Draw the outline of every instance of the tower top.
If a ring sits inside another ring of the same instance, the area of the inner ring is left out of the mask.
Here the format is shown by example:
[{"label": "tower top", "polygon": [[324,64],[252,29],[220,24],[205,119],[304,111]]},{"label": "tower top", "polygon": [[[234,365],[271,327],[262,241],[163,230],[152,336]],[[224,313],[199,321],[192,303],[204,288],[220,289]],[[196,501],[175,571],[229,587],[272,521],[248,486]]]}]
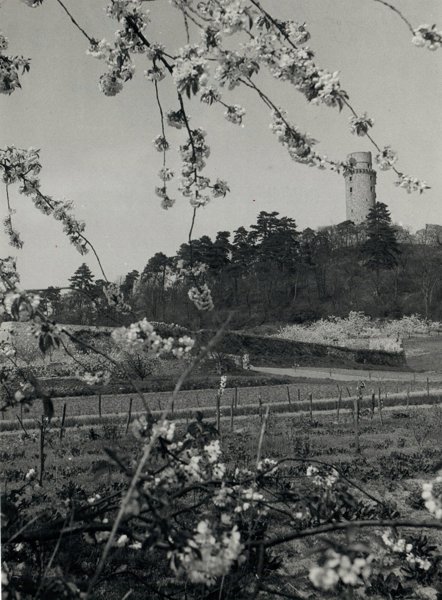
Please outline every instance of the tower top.
[{"label": "tower top", "polygon": [[350,163],[354,163],[355,168],[365,168],[372,169],[372,156],[371,152],[367,151],[368,152],[356,152],[350,153],[347,157]]}]

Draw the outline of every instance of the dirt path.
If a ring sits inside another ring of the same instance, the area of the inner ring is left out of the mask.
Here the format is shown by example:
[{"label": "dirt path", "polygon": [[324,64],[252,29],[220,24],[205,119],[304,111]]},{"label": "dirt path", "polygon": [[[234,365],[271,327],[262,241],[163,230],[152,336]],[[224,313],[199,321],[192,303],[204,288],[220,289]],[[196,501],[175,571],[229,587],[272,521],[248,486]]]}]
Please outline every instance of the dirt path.
[{"label": "dirt path", "polygon": [[368,381],[389,381],[412,382],[426,382],[428,377],[429,382],[442,382],[442,373],[429,372],[417,373],[408,371],[393,371],[334,368],[328,369],[321,367],[298,367],[290,368],[268,367],[252,367],[253,370],[261,373],[272,374],[319,379],[331,379],[337,381],[357,381],[361,380]]}]

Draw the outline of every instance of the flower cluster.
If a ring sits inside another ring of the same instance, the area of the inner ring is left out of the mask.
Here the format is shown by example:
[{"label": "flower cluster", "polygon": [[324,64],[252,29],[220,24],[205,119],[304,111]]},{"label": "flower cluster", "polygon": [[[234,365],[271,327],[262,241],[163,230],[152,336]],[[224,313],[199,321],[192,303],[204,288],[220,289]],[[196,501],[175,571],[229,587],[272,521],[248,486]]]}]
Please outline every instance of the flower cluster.
[{"label": "flower cluster", "polygon": [[38,295],[30,294],[24,292],[10,291],[0,296],[0,316],[7,315],[18,321],[25,322],[31,320],[35,315],[40,302],[40,298]]},{"label": "flower cluster", "polygon": [[393,167],[397,161],[398,157],[396,151],[392,150],[390,146],[385,146],[381,152],[375,156],[375,161],[381,170],[387,170]]},{"label": "flower cluster", "polygon": [[112,338],[117,344],[134,349],[144,349],[156,356],[171,352],[175,356],[180,358],[189,353],[192,349],[194,345],[194,340],[187,336],[183,336],[177,339],[170,337],[164,338],[157,334],[152,324],[145,319],[132,324],[128,327],[123,327],[115,329],[112,333]]},{"label": "flower cluster", "polygon": [[234,564],[240,561],[243,546],[241,542],[240,534],[236,525],[232,529],[223,531],[219,533],[213,530],[208,520],[203,520],[198,523],[194,534],[181,549],[169,552],[170,563],[173,570],[177,575],[186,575],[191,582],[204,584],[209,587],[214,584],[217,578],[227,575]]},{"label": "flower cluster", "polygon": [[20,280],[16,267],[16,260],[12,257],[8,257],[0,260],[0,294],[4,294],[5,292],[10,291],[15,289]]},{"label": "flower cluster", "polygon": [[131,308],[124,300],[124,296],[119,286],[115,283],[107,282],[105,286],[103,286],[103,293],[109,306],[110,306],[124,313],[130,312]]},{"label": "flower cluster", "polygon": [[13,93],[16,89],[21,87],[19,76],[19,71],[28,72],[30,68],[30,60],[23,57],[11,57],[4,54],[8,47],[8,39],[0,32],[0,93],[9,95]]},{"label": "flower cluster", "polygon": [[398,179],[395,183],[395,185],[404,189],[409,193],[417,191],[421,194],[427,189],[430,189],[430,187],[425,181],[415,178],[401,174],[399,174]]},{"label": "flower cluster", "polygon": [[245,114],[245,109],[239,105],[235,104],[236,105],[229,105],[224,113],[226,120],[234,124],[241,125],[242,123],[243,117]]},{"label": "flower cluster", "polygon": [[426,557],[419,556],[413,551],[414,549],[413,544],[409,543],[403,538],[397,538],[395,539],[391,537],[391,532],[385,531],[381,537],[386,547],[389,548],[391,552],[398,554],[403,555],[405,559],[411,566],[415,566],[423,571],[427,571],[432,567],[432,562]]},{"label": "flower cluster", "polygon": [[130,53],[139,53],[145,50],[144,44],[138,35],[145,30],[149,22],[148,11],[144,11],[142,5],[144,0],[112,0],[106,9],[108,16],[118,21],[123,27],[116,32],[116,39],[113,46],[104,39],[97,41],[92,39],[87,53],[93,57],[105,61],[108,70],[100,77],[99,88],[106,96],[114,96],[122,90],[125,82],[132,79],[135,69]]},{"label": "flower cluster", "polygon": [[422,497],[425,502],[425,506],[429,512],[433,515],[438,519],[442,519],[442,499],[441,495],[435,495],[434,490],[435,485],[442,485],[442,469],[433,481],[424,483],[422,487]]},{"label": "flower cluster", "polygon": [[324,565],[312,567],[309,572],[309,577],[314,586],[325,591],[332,590],[339,582],[345,585],[354,586],[363,585],[370,575],[372,570],[371,567],[374,557],[373,555],[353,557],[339,553],[330,548],[326,553]]},{"label": "flower cluster", "polygon": [[307,477],[311,478],[312,482],[319,487],[331,488],[336,482],[339,478],[339,474],[336,470],[332,468],[328,473],[322,473],[316,466],[310,465],[307,469],[306,473]]},{"label": "flower cluster", "polygon": [[361,136],[367,135],[368,131],[374,125],[374,121],[364,113],[363,115],[357,116],[353,116],[349,118],[351,133],[356,135]]},{"label": "flower cluster", "polygon": [[104,386],[108,384],[111,378],[111,372],[104,370],[99,370],[95,372],[92,372],[84,370],[78,370],[75,377],[90,386]]},{"label": "flower cluster", "polygon": [[442,32],[437,30],[435,25],[430,26],[425,24],[420,26],[414,30],[414,36],[412,40],[413,44],[419,47],[425,47],[430,50],[434,51],[441,47],[442,43]]},{"label": "flower cluster", "polygon": [[204,49],[197,45],[187,45],[180,49],[180,54],[175,63],[173,71],[173,78],[176,86],[179,93],[185,93],[189,98],[197,93],[200,89],[206,85],[208,81],[207,62],[203,57]]},{"label": "flower cluster", "polygon": [[189,299],[193,302],[197,309],[201,311],[210,311],[214,309],[214,305],[210,289],[207,284],[203,284],[202,286],[198,287],[195,286],[189,289],[188,294]]}]

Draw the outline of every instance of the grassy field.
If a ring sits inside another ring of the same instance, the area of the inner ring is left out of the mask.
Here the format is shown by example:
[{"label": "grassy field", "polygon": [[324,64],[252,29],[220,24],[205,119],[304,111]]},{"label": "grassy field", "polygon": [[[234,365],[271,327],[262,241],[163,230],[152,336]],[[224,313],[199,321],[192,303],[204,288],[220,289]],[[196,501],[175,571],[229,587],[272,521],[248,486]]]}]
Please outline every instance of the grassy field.
[{"label": "grassy field", "polygon": [[[423,518],[427,516],[420,497],[421,483],[430,478],[440,458],[439,446],[442,427],[442,410],[439,406],[425,409],[414,409],[406,413],[402,411],[386,411],[382,425],[377,419],[362,418],[360,425],[360,453],[356,452],[353,423],[349,415],[342,415],[339,422],[330,414],[316,415],[312,423],[305,415],[283,416],[271,415],[267,423],[262,448],[262,456],[289,460],[281,466],[279,474],[271,485],[278,489],[282,486],[301,489],[304,484],[307,465],[320,461],[336,465],[342,476],[362,487],[387,507],[404,517]],[[73,495],[80,502],[97,492],[101,494],[118,493],[124,484],[125,479],[117,465],[108,458],[105,451],[109,449],[130,466],[139,452],[139,445],[130,432],[126,435],[122,426],[108,425],[99,430],[93,437],[87,429],[73,429],[60,441],[57,431],[49,432],[47,438],[45,472],[40,495],[40,504],[35,505],[35,515],[49,502],[62,502]],[[255,466],[261,420],[254,416],[236,421],[232,431],[228,420],[222,421],[222,445],[229,469]],[[22,484],[26,472],[31,468],[39,469],[38,436],[24,443],[19,435],[3,437],[0,443],[0,458],[4,466],[2,474],[3,486],[13,487]],[[292,542],[277,550],[282,562],[274,580],[280,585],[282,574],[294,575],[303,589],[313,552],[322,546],[323,539]],[[77,543],[75,567],[87,575],[90,563],[91,550],[88,545],[83,551]],[[109,600],[120,599],[127,590],[127,584],[122,580],[100,590]],[[134,600],[145,598],[145,590],[131,579]],[[433,542],[440,543],[440,534],[430,533],[428,538]],[[361,532],[357,539],[364,541],[367,535]],[[180,424],[177,431],[184,432],[186,425]],[[328,593],[329,598],[340,597]],[[323,597],[315,595],[305,597],[318,598]]]}]

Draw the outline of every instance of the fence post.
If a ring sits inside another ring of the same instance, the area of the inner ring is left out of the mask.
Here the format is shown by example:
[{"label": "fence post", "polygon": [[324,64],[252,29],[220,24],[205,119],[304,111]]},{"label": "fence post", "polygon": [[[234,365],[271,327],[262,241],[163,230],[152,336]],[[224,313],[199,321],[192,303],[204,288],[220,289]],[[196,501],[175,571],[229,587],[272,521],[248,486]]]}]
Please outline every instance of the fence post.
[{"label": "fence post", "polygon": [[216,425],[218,432],[220,438],[221,436],[221,427],[220,408],[220,394],[218,391],[216,398]]},{"label": "fence post", "polygon": [[374,417],[374,415],[376,403],[376,396],[374,390],[372,390],[371,401],[371,421]]},{"label": "fence post", "polygon": [[99,417],[101,420],[102,416],[102,396],[100,392],[98,395],[98,405]]},{"label": "fence post", "polygon": [[237,408],[238,404],[238,389],[239,388],[235,387],[235,391],[234,400],[235,408]]},{"label": "fence post", "polygon": [[260,421],[262,424],[262,416],[263,418],[262,411],[262,399],[260,393],[258,397],[259,409],[259,415]]},{"label": "fence post", "polygon": [[359,454],[361,450],[360,448],[359,429],[359,404],[360,396],[356,396],[353,401],[354,419],[354,430],[355,436],[356,452]]},{"label": "fence post", "polygon": [[382,400],[381,395],[379,392],[378,401],[378,409],[380,421],[381,425],[383,425],[382,405]]},{"label": "fence post", "polygon": [[291,404],[291,398],[289,385],[287,385],[287,392],[288,402],[290,406]]},{"label": "fence post", "polygon": [[39,485],[42,486],[44,473],[45,461],[45,454],[44,450],[45,446],[45,428],[46,430],[45,416],[43,415],[41,416],[40,431],[40,466],[39,481]]},{"label": "fence post", "polygon": [[63,405],[62,419],[61,422],[60,432],[59,436],[60,440],[62,440],[64,433],[65,422],[66,414],[66,410],[67,406],[65,402]]},{"label": "fence post", "polygon": [[233,431],[234,427],[234,399],[232,396],[230,411],[230,430]]},{"label": "fence post", "polygon": [[132,407],[133,399],[134,398],[130,397],[129,406],[129,408],[127,420],[125,434],[127,435],[129,428],[129,426],[131,421]]},{"label": "fence post", "polygon": [[427,376],[427,398],[429,398],[430,394],[429,378]]},{"label": "fence post", "polygon": [[313,420],[313,401],[312,394],[311,391],[308,395],[309,399],[310,415],[310,421],[312,424]]},{"label": "fence post", "polygon": [[337,419],[338,423],[340,419],[340,413],[342,397],[342,392],[340,388],[339,391],[337,403]]},{"label": "fence post", "polygon": [[301,399],[300,389],[299,388],[297,389],[298,403],[300,403]]},{"label": "fence post", "polygon": [[407,392],[407,408],[409,411],[410,397],[410,387],[408,387]]}]

